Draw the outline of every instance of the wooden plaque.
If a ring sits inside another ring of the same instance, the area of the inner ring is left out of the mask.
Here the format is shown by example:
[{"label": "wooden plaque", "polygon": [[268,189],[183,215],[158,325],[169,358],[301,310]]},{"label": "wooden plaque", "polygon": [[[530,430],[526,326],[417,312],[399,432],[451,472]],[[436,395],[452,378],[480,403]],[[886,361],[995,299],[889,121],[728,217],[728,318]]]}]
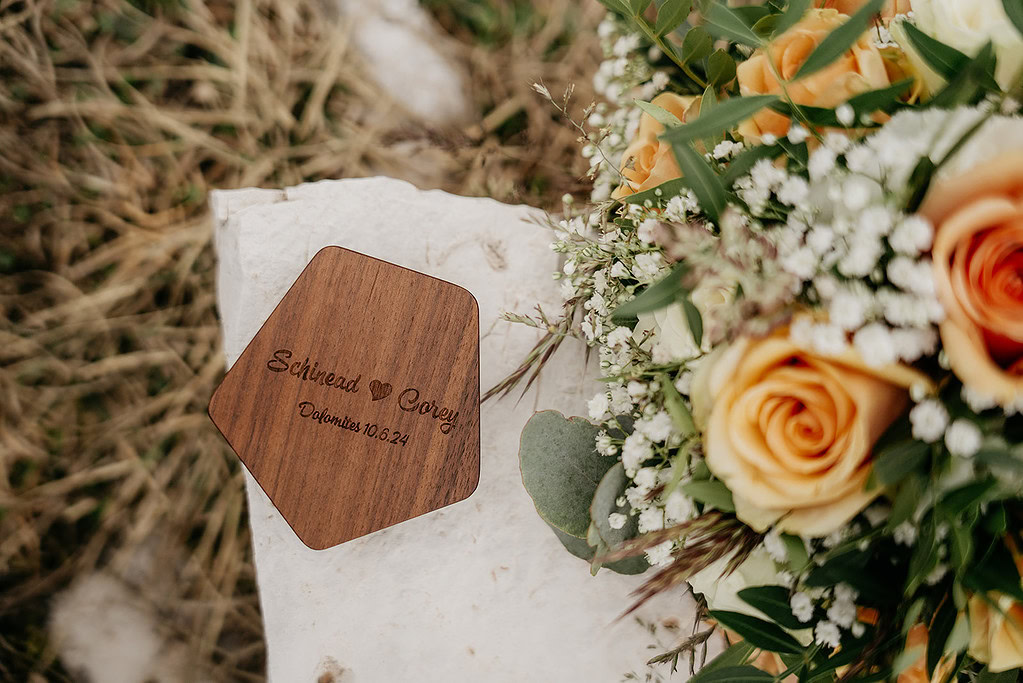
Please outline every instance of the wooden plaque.
[{"label": "wooden plaque", "polygon": [[474,492],[479,480],[479,339],[478,304],[468,291],[450,283],[339,247],[327,247],[317,253],[239,358],[211,398],[209,416],[299,538],[312,549],[324,549],[462,500]]}]

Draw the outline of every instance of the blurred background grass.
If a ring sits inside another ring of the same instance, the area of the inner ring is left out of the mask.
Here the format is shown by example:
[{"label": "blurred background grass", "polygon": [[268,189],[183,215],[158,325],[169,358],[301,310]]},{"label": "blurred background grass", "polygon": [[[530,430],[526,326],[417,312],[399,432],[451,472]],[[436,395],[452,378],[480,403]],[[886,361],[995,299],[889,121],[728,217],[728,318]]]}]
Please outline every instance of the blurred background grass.
[{"label": "blurred background grass", "polygon": [[211,188],[278,187],[311,180],[384,174],[409,180],[421,186],[556,209],[564,192],[586,194],[575,135],[529,87],[541,78],[555,94],[574,82],[579,110],[591,100],[590,78],[600,57],[594,29],[602,13],[598,4],[571,0],[423,0],[469,75],[473,120],[456,130],[421,125],[375,87],[350,44],[351,33],[335,8],[309,0],[18,0],[0,0],[0,434],[0,681],[78,680],[81,673],[60,661],[52,617],[55,596],[98,572],[128,589],[155,618],[161,636],[188,666],[187,680],[260,680],[265,656],[239,464],[206,417],[206,404],[223,371],[214,289],[215,258],[206,199]]}]

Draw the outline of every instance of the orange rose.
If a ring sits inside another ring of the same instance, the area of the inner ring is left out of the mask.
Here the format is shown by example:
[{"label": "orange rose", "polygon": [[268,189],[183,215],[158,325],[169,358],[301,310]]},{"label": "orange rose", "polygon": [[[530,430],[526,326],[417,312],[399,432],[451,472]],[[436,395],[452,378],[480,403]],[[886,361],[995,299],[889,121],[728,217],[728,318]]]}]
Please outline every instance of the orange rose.
[{"label": "orange rose", "polygon": [[927,627],[922,624],[917,624],[911,628],[907,636],[905,647],[906,650],[921,648],[920,656],[911,666],[900,673],[897,679],[897,683],[943,683],[948,680],[955,667],[954,658],[942,657],[930,678],[927,674],[926,653],[929,633]]},{"label": "orange rose", "polygon": [[865,490],[872,463],[871,449],[882,432],[909,407],[909,387],[915,384],[929,385],[928,378],[906,366],[867,367],[853,351],[837,357],[819,357],[794,345],[785,329],[763,339],[743,339],[707,359],[693,380],[694,415],[703,427],[706,465],[732,492],[738,518],[761,532],[776,523],[782,530],[805,536],[824,536],[846,523],[881,493],[880,489]]},{"label": "orange rose", "polygon": [[[972,595],[968,602],[971,636],[968,650],[968,654],[984,664],[993,672],[1000,672],[1023,667],[1023,605],[1006,595],[999,593],[990,593],[986,596]],[[1006,542],[1013,557],[1018,571],[1023,576],[1023,560],[1014,542],[1007,537]]]},{"label": "orange rose", "polygon": [[[894,81],[888,69],[897,70],[874,44],[874,37],[868,32],[841,57],[826,67],[798,81],[790,81],[817,46],[849,17],[833,9],[812,9],[800,22],[770,43],[766,49],[757,49],[751,57],[737,66],[737,75],[741,96],[783,93],[776,72],[787,82],[786,88],[793,101],[802,105],[832,108],[863,92],[890,86]],[[738,131],[744,138],[758,143],[766,133],[781,137],[789,133],[790,118],[765,108],[739,126]]]},{"label": "orange rose", "polygon": [[[623,154],[620,171],[626,182],[619,186],[612,194],[612,198],[618,199],[653,188],[669,180],[681,177],[682,173],[679,168],[670,144],[658,139],[665,127],[645,112],[641,116],[638,133]],[[683,122],[699,112],[699,97],[678,95],[671,93],[662,93],[653,99],[652,103],[670,112]]]},{"label": "orange rose", "polygon": [[1007,407],[1023,397],[1023,153],[1011,153],[972,169],[960,177],[947,178],[934,185],[919,212],[934,224],[935,232],[932,254],[937,291],[948,316],[940,327],[941,340],[952,369],[968,388]]},{"label": "orange rose", "polygon": [[[879,15],[884,19],[890,19],[899,14],[906,14],[912,10],[911,4],[910,0],[886,0]],[[852,15],[865,5],[868,0],[827,0],[822,7],[834,9],[846,15]]]}]

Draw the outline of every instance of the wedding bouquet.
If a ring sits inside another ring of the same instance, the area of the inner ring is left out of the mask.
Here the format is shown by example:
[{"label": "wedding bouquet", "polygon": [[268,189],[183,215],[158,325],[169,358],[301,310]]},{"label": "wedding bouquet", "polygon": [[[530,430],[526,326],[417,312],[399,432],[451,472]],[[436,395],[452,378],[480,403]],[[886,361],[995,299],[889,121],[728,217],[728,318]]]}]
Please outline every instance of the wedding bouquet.
[{"label": "wedding bouquet", "polygon": [[[580,209],[567,198],[564,219],[553,222],[565,305],[559,316],[506,314],[507,319],[541,328],[545,335],[515,374],[490,393],[508,392],[520,380],[531,382],[565,339],[575,336],[597,351],[603,388],[589,402],[589,420],[540,411],[524,427],[520,455],[523,481],[539,513],[573,554],[620,572],[649,572],[636,604],[661,591],[691,586],[703,628],[655,661],[695,663],[713,632],[724,632],[733,644],[696,673],[695,681],[1016,680],[1023,661],[1023,121],[1017,114],[1023,55],[1023,3],[1016,0],[776,0],[733,6],[712,0],[602,0],[610,12],[599,29],[607,55],[594,80],[610,104],[590,106],[577,124],[592,163],[593,203]],[[540,83],[535,88],[568,116],[568,94],[557,100]]]}]

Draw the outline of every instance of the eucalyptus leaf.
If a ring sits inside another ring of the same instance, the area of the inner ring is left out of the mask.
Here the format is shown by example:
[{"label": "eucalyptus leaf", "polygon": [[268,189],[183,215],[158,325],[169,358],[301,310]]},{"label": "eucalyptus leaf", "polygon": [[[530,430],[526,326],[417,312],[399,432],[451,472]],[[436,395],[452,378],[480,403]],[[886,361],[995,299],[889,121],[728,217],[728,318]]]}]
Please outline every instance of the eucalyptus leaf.
[{"label": "eucalyptus leaf", "polygon": [[645,289],[635,298],[618,307],[612,314],[612,318],[618,322],[635,318],[640,314],[662,309],[671,304],[686,292],[683,283],[684,276],[689,269],[683,261],[675,265],[665,277]]},{"label": "eucalyptus leaf", "polygon": [[681,143],[713,136],[730,129],[739,123],[752,117],[755,113],[777,101],[778,97],[774,95],[758,95],[753,96],[728,99],[713,105],[713,116],[705,116],[702,110],[700,117],[693,121],[666,131],[661,137],[673,143]]},{"label": "eucalyptus leaf", "polygon": [[590,522],[590,503],[603,476],[615,463],[615,459],[600,455],[595,448],[595,439],[600,428],[581,418],[568,419],[556,411],[543,411],[533,415],[524,427],[521,437],[519,455],[523,483],[541,517],[549,524],[563,532],[580,539],[585,539]]},{"label": "eucalyptus leaf", "polygon": [[723,185],[715,172],[701,154],[687,144],[673,143],[673,149],[684,179],[695,195],[703,212],[716,223],[727,206],[727,194]]},{"label": "eucalyptus leaf", "polygon": [[719,622],[722,626],[735,632],[756,647],[771,652],[795,654],[803,653],[803,648],[796,639],[776,624],[749,615],[728,611],[710,610],[709,616]]},{"label": "eucalyptus leaf", "polygon": [[649,115],[662,125],[669,129],[681,126],[683,123],[676,115],[657,105],[637,99],[633,101],[640,109]]},{"label": "eucalyptus leaf", "polygon": [[578,538],[563,531],[548,523],[548,525],[569,553],[583,560],[592,561],[595,554],[594,548],[589,545],[585,539]]},{"label": "eucalyptus leaf", "polygon": [[830,32],[812,52],[797,72],[794,80],[806,77],[828,66],[841,56],[859,40],[883,5],[885,0],[870,0],[840,26]]},{"label": "eucalyptus leaf", "polygon": [[[637,517],[629,514],[631,507],[627,502],[624,507],[618,508],[617,501],[630,481],[625,473],[623,464],[619,461],[605,473],[594,494],[590,507],[590,515],[593,528],[603,544],[609,549],[614,549],[629,539],[635,537],[638,531]],[[640,574],[650,567],[644,556],[638,556],[603,565],[607,568],[622,574]],[[620,529],[612,529],[607,518],[613,513],[626,514],[626,525]]]},{"label": "eucalyptus leaf", "polygon": [[750,26],[735,9],[729,7],[723,3],[714,3],[705,16],[705,26],[710,33],[729,40],[754,47],[758,47],[763,43],[763,39],[754,32]]}]

